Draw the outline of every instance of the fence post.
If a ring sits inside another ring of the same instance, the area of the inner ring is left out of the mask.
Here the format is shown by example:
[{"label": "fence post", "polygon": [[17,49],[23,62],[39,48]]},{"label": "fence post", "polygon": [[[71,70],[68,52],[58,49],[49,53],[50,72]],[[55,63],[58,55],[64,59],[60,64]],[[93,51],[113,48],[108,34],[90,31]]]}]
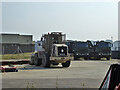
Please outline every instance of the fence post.
[{"label": "fence post", "polygon": [[2,46],[3,47],[2,50],[3,50],[2,53],[4,57],[4,46]]}]

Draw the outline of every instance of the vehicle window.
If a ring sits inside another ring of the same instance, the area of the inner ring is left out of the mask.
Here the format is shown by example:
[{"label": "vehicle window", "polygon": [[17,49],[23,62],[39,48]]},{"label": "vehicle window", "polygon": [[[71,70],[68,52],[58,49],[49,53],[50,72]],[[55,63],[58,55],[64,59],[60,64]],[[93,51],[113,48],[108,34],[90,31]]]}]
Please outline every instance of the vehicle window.
[{"label": "vehicle window", "polygon": [[76,46],[79,47],[88,47],[88,43],[77,43]]},{"label": "vehicle window", "polygon": [[100,43],[99,42],[98,47],[111,47],[111,44],[109,43]]}]

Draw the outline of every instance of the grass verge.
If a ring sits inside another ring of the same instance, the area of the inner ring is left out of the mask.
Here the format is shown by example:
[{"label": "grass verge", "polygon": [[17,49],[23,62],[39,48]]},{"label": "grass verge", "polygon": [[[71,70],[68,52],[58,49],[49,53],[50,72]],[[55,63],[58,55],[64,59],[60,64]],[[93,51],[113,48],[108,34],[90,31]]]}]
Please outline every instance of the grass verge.
[{"label": "grass verge", "polygon": [[16,54],[8,54],[0,55],[0,57],[2,60],[15,59],[30,59],[32,52],[28,53],[24,53]]}]

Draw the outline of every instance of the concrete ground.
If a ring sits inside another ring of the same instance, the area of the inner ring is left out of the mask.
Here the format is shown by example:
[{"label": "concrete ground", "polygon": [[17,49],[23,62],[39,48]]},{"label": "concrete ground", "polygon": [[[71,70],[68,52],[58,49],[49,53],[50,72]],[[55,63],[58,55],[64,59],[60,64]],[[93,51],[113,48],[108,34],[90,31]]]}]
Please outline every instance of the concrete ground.
[{"label": "concrete ground", "polygon": [[16,66],[20,69],[19,70],[18,72],[10,72],[2,73],[2,87],[5,88],[99,88],[99,87],[105,76],[111,64],[116,63],[118,63],[119,60],[112,60],[108,61],[104,60],[90,60],[84,61],[86,60],[77,61],[75,60],[71,62],[71,66],[68,68],[62,68],[62,66],[61,65],[57,66],[53,66],[52,68],[45,68],[38,66],[34,66],[26,64],[22,65],[18,65]]}]

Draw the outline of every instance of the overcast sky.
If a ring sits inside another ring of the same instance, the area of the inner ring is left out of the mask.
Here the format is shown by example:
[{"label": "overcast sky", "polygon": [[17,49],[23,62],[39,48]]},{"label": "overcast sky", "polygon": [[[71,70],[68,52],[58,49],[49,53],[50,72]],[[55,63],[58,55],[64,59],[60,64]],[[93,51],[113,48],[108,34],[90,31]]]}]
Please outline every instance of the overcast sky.
[{"label": "overcast sky", "polygon": [[42,34],[53,31],[61,31],[67,34],[67,39],[84,40],[101,40],[111,39],[111,36],[113,36],[113,39],[116,40],[118,39],[118,3],[116,2],[6,2],[2,3],[2,32],[19,33],[26,34],[30,34],[34,35],[34,40],[39,40]]}]

